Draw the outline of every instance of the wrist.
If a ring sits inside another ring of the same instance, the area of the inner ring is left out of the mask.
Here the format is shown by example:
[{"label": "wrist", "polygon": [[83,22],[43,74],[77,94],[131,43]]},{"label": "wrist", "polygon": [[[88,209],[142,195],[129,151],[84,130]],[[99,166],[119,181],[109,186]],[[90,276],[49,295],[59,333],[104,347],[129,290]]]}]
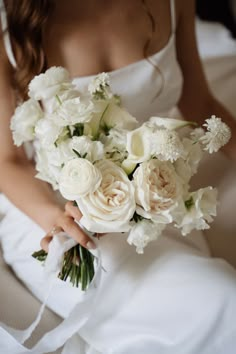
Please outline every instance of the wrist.
[{"label": "wrist", "polygon": [[63,216],[64,214],[64,209],[61,207],[57,205],[44,205],[42,210],[39,210],[39,215],[41,215],[40,219],[38,220],[38,224],[42,227],[45,232],[47,232],[51,230],[54,226],[59,218]]}]

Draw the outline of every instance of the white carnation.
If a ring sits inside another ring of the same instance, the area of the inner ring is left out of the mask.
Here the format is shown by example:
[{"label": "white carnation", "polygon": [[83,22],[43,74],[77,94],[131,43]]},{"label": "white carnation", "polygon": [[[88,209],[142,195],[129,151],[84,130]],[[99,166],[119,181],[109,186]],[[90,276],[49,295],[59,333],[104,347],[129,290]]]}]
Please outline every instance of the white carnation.
[{"label": "white carnation", "polygon": [[190,233],[193,229],[201,230],[208,229],[209,227],[208,223],[212,222],[213,220],[212,216],[216,216],[217,196],[217,189],[210,187],[199,189],[199,190],[190,194],[188,199],[185,203],[187,206],[186,211],[183,215],[181,221],[176,224],[176,227],[181,228],[181,232],[184,236]]},{"label": "white carnation", "polygon": [[62,168],[59,180],[59,188],[62,195],[65,199],[70,200],[75,200],[84,197],[90,193],[93,193],[99,186],[101,182],[101,174],[99,170],[92,163],[87,160],[83,158],[76,158],[67,162],[63,168]]},{"label": "white carnation", "polygon": [[71,80],[69,74],[67,70],[61,67],[50,67],[46,72],[34,77],[32,81],[30,82],[29,87],[29,96],[37,100],[44,100],[49,99],[57,95],[61,91],[74,88],[74,85],[72,85]]},{"label": "white carnation", "polygon": [[140,254],[144,254],[143,250],[147,245],[149,243],[152,241],[157,240],[157,239],[161,234],[165,227],[165,225],[163,224],[158,224],[148,220],[143,220],[139,222],[134,224],[129,234],[127,241],[131,246],[132,244],[137,247],[136,248],[136,252]]},{"label": "white carnation", "polygon": [[35,125],[40,118],[41,120],[43,113],[38,102],[32,99],[29,99],[22,104],[16,108],[15,112],[11,120],[11,128],[13,132],[13,136],[14,142],[18,147],[24,142],[31,141],[34,139],[34,133]]},{"label": "white carnation", "polygon": [[160,129],[161,130],[157,130],[153,133],[152,140],[152,155],[163,161],[169,161],[173,162],[184,155],[184,148],[182,143],[178,135],[174,130]]},{"label": "white carnation", "polygon": [[217,152],[220,148],[226,144],[227,144],[231,137],[231,132],[229,127],[223,122],[222,122],[221,118],[217,118],[216,116],[212,116],[211,118],[206,120],[206,122],[203,126],[207,127],[207,131],[204,136],[201,137],[200,140],[205,145],[205,150],[206,150],[210,153]]}]

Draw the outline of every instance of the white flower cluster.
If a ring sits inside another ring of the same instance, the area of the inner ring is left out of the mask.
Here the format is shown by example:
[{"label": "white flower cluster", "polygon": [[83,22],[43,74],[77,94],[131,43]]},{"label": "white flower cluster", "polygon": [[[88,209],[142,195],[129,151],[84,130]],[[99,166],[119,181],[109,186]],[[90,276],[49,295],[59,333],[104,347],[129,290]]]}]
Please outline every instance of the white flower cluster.
[{"label": "white flower cluster", "polygon": [[210,119],[207,119],[205,124],[203,126],[207,127],[207,132],[200,139],[200,140],[205,146],[205,150],[206,150],[210,153],[217,152],[220,148],[226,144],[227,144],[231,137],[231,132],[229,127],[223,122],[222,122],[221,118],[217,118],[217,117],[213,115]]},{"label": "white flower cluster", "polygon": [[135,245],[137,252],[141,254],[148,243],[157,239],[168,224],[173,223],[185,235],[195,229],[200,230],[208,228],[216,213],[216,190],[211,187],[203,188],[196,191],[190,191],[190,179],[197,171],[204,149],[212,153],[228,142],[231,130],[220,119],[213,116],[205,122],[206,132],[200,127],[185,135],[179,133],[182,127],[194,123],[168,118],[152,117],[145,123],[138,127],[137,120],[128,112],[118,104],[109,87],[109,76],[105,73],[98,75],[90,84],[87,91],[82,94],[75,88],[66,69],[53,67],[32,80],[29,86],[29,99],[16,109],[11,125],[14,141],[18,146],[25,142],[34,141],[37,177],[50,183],[54,189],[59,189],[66,200],[75,200],[83,215],[80,223],[91,232],[129,232],[128,243]]},{"label": "white flower cluster", "polygon": [[113,96],[110,89],[109,82],[109,76],[108,74],[103,72],[94,78],[89,85],[88,88],[89,93],[96,99],[108,99],[112,97]]}]

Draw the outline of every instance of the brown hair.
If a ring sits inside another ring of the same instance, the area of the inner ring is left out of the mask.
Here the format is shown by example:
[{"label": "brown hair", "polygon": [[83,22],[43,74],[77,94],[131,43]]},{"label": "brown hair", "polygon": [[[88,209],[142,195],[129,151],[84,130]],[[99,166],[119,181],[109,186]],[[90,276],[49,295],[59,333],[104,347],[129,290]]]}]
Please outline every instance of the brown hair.
[{"label": "brown hair", "polygon": [[48,19],[53,7],[53,0],[5,0],[6,14],[7,14],[8,30],[10,37],[13,50],[17,65],[13,73],[13,84],[20,99],[27,99],[27,88],[30,81],[33,77],[46,69],[46,58],[42,46],[42,36],[47,19]]}]

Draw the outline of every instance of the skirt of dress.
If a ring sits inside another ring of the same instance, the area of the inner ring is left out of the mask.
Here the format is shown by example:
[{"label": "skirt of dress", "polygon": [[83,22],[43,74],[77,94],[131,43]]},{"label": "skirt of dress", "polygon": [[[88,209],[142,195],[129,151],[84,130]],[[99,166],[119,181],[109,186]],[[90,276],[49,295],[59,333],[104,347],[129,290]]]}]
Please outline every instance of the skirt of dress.
[{"label": "skirt of dress", "polygon": [[[210,258],[207,245],[201,232],[194,232],[188,237],[182,237],[176,229],[168,227],[161,238],[147,247],[143,255],[138,255],[133,247],[128,245],[125,234],[111,234],[99,239],[103,267],[101,284],[96,295],[96,304],[88,311],[86,320],[78,333],[66,343],[63,353],[92,354],[190,354],[234,354],[236,346],[236,272],[226,261]],[[0,212],[5,215],[0,224],[0,237],[5,261],[12,267],[16,274],[37,297],[42,300],[44,295],[44,285],[43,268],[40,263],[31,257],[32,252],[40,248],[39,242],[44,233],[35,223],[11,204],[2,194],[0,200]],[[72,287],[58,279],[48,300],[48,306],[65,319],[84,295],[80,290]]]}]

